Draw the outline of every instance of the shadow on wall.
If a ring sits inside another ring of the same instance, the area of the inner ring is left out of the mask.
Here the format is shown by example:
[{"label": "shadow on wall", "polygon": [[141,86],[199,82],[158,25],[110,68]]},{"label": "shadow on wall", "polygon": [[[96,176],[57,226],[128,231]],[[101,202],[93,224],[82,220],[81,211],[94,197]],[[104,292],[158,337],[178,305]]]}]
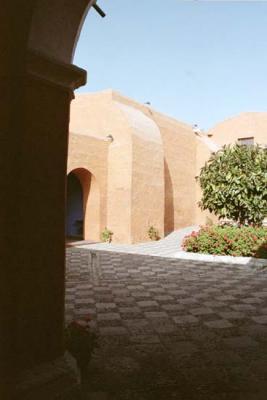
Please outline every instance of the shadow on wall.
[{"label": "shadow on wall", "polygon": [[165,236],[172,232],[174,229],[174,210],[173,193],[173,189],[172,182],[168,165],[165,159],[164,160],[164,167],[165,189],[165,199],[164,220],[164,234]]}]

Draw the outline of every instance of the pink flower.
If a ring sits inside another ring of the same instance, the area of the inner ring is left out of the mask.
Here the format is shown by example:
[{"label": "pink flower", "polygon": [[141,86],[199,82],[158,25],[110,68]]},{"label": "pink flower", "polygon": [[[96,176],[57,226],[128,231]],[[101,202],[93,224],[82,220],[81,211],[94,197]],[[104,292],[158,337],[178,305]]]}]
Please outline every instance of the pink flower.
[{"label": "pink flower", "polygon": [[193,231],[190,236],[193,237],[197,237],[198,235],[199,234],[195,231]]},{"label": "pink flower", "polygon": [[86,328],[87,326],[87,322],[81,319],[77,319],[77,320],[72,321],[70,325],[71,325],[78,328]]}]

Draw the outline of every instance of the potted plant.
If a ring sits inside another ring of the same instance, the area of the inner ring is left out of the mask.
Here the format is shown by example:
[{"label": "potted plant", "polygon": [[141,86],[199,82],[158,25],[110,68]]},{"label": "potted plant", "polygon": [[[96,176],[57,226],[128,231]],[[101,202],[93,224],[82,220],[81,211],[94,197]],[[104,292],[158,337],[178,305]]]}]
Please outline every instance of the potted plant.
[{"label": "potted plant", "polygon": [[80,376],[80,382],[83,383],[87,375],[88,367],[91,358],[94,351],[97,346],[97,336],[90,326],[91,317],[85,317],[73,321],[68,324],[65,330],[65,343],[67,351],[73,356],[76,361],[79,370]]},{"label": "potted plant", "polygon": [[155,227],[151,225],[148,230],[148,234],[149,238],[153,241],[156,241],[160,239],[160,237],[158,231]]},{"label": "potted plant", "polygon": [[105,228],[102,232],[101,235],[101,239],[104,243],[105,242],[111,243],[113,234],[113,232],[106,227]]}]

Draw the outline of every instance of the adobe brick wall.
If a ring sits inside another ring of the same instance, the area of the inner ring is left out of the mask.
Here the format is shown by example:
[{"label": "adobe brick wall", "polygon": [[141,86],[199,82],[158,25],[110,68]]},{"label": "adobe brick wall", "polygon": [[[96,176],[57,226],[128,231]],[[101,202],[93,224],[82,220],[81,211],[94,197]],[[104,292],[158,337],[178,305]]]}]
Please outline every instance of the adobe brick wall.
[{"label": "adobe brick wall", "polygon": [[234,143],[238,138],[247,137],[255,137],[255,143],[263,144],[267,143],[267,112],[245,112],[221,122],[210,129],[207,133],[211,135],[211,139],[215,142],[221,145],[226,144]]},{"label": "adobe brick wall", "polygon": [[165,165],[165,234],[177,229],[182,228],[195,223],[195,211],[196,193],[195,174],[196,152],[196,139],[191,127],[187,125],[174,120],[159,113],[153,113],[153,118],[160,130],[163,142],[163,146]]},{"label": "adobe brick wall", "polygon": [[[89,197],[85,214],[85,238],[98,240],[100,233],[106,226],[114,232],[113,241],[119,243],[135,243],[148,241],[148,229],[152,224],[159,232],[161,237],[174,230],[196,224],[206,224],[209,218],[216,222],[216,217],[207,212],[202,212],[197,204],[201,197],[201,190],[195,179],[201,168],[209,158],[214,148],[218,148],[224,144],[233,143],[239,138],[253,136],[258,143],[267,143],[267,113],[245,113],[222,122],[206,133],[211,136],[202,138],[195,134],[191,126],[164,115],[145,105],[139,103],[112,90],[108,90],[96,93],[78,95],[72,105],[71,115],[68,171],[78,168],[85,168],[94,175],[94,197]],[[114,141],[106,140],[110,134]],[[100,202],[96,199],[99,190]],[[100,221],[96,229],[98,217]]]},{"label": "adobe brick wall", "polygon": [[[148,240],[147,232],[150,224],[154,225],[162,235],[164,231],[164,171],[162,143],[159,131],[155,123],[138,110],[114,99],[112,91],[106,91],[97,94],[77,96],[72,108],[70,128],[71,136],[79,136],[79,139],[71,139],[69,158],[69,166],[73,166],[73,157],[75,157],[75,166],[80,165],[85,157],[84,151],[89,159],[95,158],[92,152],[88,156],[87,144],[91,142],[90,136],[101,142],[108,143],[106,157],[102,161],[106,167],[106,183],[105,194],[103,194],[103,185],[101,185],[101,196],[106,202],[106,226],[114,232],[113,242],[128,243]],[[99,178],[104,183],[103,177],[95,172],[96,182]],[[107,135],[112,135],[113,141],[107,142]],[[82,143],[77,153],[75,149],[78,143]],[[98,144],[98,151],[102,153],[102,148]],[[80,137],[84,137],[88,139],[87,143]],[[151,154],[154,158],[151,163]]]},{"label": "adobe brick wall", "polygon": [[190,125],[184,123],[162,114],[147,106],[139,103],[116,92],[113,92],[113,97],[122,102],[141,111],[155,122],[160,132],[163,147],[164,159],[164,182],[165,186],[164,193],[164,235],[172,231],[189,225],[195,223],[196,197],[195,170],[197,141]]},{"label": "adobe brick wall", "polygon": [[77,176],[80,180],[85,193],[88,198],[84,200],[85,211],[84,238],[87,240],[99,241],[100,233],[105,228],[107,217],[107,172],[108,142],[97,138],[73,133],[71,131],[69,139],[68,160],[67,172],[69,173],[78,169],[83,169],[91,174],[87,180],[80,171]]}]

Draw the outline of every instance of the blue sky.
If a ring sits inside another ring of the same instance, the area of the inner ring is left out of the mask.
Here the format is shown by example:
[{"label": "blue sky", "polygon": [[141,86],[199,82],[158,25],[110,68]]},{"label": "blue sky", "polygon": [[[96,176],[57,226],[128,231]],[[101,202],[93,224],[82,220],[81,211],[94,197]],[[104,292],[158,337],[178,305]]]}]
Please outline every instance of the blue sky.
[{"label": "blue sky", "polygon": [[88,92],[112,88],[142,103],[149,101],[153,108],[190,124],[197,123],[201,128],[206,129],[227,118],[244,111],[267,111],[267,1],[255,1],[147,0],[97,0],[107,15],[103,20],[92,8],[84,24],[75,54],[74,63],[88,71],[88,83],[78,92]]}]

